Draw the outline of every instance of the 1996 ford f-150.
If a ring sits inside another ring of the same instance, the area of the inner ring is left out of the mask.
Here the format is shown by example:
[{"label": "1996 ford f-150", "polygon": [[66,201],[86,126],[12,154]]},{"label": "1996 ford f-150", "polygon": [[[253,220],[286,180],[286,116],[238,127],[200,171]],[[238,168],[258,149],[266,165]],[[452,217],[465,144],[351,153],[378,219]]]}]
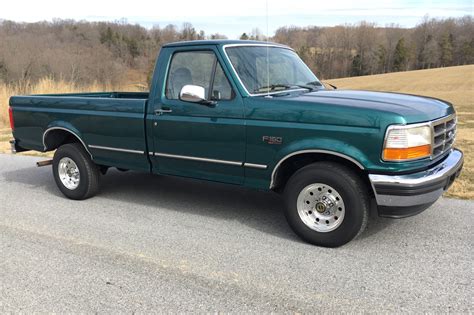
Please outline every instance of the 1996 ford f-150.
[{"label": "1996 ford f-150", "polygon": [[442,100],[412,95],[346,90],[327,90],[291,48],[277,44],[249,41],[196,41],[167,44],[162,48],[157,61],[150,93],[100,93],[18,96],[10,98],[10,116],[13,133],[12,150],[56,151],[52,162],[54,179],[62,193],[72,199],[87,199],[98,192],[100,176],[110,167],[215,181],[281,192],[285,200],[285,214],[290,226],[303,240],[316,245],[332,247],[345,244],[362,232],[367,224],[370,204],[376,204],[379,216],[398,218],[419,213],[436,201],[460,173],[463,162],[463,153],[453,148],[456,131],[456,116],[452,105]]}]

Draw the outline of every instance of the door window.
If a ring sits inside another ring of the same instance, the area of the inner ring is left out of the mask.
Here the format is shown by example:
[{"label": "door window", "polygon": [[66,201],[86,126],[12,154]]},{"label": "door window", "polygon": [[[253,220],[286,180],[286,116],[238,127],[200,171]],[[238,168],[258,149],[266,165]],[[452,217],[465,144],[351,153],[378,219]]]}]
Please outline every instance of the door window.
[{"label": "door window", "polygon": [[186,85],[195,85],[203,87],[205,91],[206,100],[229,100],[233,98],[234,94],[229,82],[213,51],[190,51],[188,52],[179,52],[173,55],[167,81],[166,90],[166,97],[169,99],[179,99],[179,95],[182,88]]}]

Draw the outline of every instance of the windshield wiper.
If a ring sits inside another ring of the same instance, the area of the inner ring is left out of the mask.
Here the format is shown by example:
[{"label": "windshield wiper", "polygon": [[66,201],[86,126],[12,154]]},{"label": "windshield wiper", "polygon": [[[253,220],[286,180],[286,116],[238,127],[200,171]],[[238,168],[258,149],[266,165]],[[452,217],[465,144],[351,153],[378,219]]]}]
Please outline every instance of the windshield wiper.
[{"label": "windshield wiper", "polygon": [[321,87],[323,86],[321,82],[317,81],[312,81],[305,84],[308,85],[309,85]]},{"label": "windshield wiper", "polygon": [[258,93],[265,92],[270,92],[279,91],[281,88],[281,91],[294,88],[302,88],[310,90],[308,91],[313,91],[317,88],[314,86],[309,85],[291,84],[273,84],[269,86],[263,86],[256,89],[253,91]]},{"label": "windshield wiper", "polygon": [[277,90],[278,89],[285,90],[291,88],[291,85],[285,84],[271,84],[273,85],[258,87],[260,88],[255,89],[254,92],[272,92]]},{"label": "windshield wiper", "polygon": [[308,89],[310,91],[312,91],[317,90],[316,86],[307,84],[304,85],[300,84],[296,84],[292,86],[294,87],[298,87]]}]

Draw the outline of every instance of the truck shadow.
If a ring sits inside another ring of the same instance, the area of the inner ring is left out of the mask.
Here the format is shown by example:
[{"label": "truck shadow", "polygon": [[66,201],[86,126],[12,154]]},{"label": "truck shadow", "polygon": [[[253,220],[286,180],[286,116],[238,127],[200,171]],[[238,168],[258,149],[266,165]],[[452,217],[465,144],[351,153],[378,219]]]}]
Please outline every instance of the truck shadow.
[{"label": "truck shadow", "polygon": [[122,173],[111,169],[102,179],[100,197],[141,205],[147,207],[153,207],[162,211],[173,211],[195,215],[200,215],[225,220],[233,220],[263,232],[295,241],[299,241],[298,237],[293,233],[287,224],[283,212],[283,200],[279,195],[271,192],[254,190],[232,185],[168,176],[162,176],[131,172]]},{"label": "truck shadow", "polygon": [[[146,173],[130,172],[123,173],[115,170],[111,170],[101,178],[101,189],[97,198],[103,198],[126,203],[132,208],[136,205],[141,205],[157,211],[172,211],[206,216],[226,220],[235,220],[254,229],[279,237],[298,242],[302,242],[292,231],[286,221],[283,211],[284,207],[282,197],[276,193],[265,191],[259,191],[236,186],[176,177],[151,175]],[[65,198],[57,188],[49,167],[41,168],[31,167],[1,173],[7,182],[15,182],[38,189],[44,189],[46,194],[51,194],[60,198]],[[363,239],[378,233],[391,224],[393,220],[379,218],[372,212],[369,222],[368,228],[358,239]],[[94,198],[83,202],[93,202]]]}]

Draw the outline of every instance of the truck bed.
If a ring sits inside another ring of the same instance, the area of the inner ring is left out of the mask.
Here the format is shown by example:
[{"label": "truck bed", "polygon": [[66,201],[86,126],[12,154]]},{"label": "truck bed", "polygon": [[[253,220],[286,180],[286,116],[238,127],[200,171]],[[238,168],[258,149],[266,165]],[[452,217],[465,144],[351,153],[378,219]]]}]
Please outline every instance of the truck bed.
[{"label": "truck bed", "polygon": [[[10,104],[14,113],[15,121],[14,138],[19,139],[18,148],[26,150],[49,151],[54,147],[48,145],[47,138],[52,131],[67,130],[76,135],[86,146],[96,163],[105,165],[130,166],[131,160],[133,168],[149,170],[145,132],[145,113],[148,96],[148,92],[106,92],[104,93],[79,93],[15,96],[10,99]],[[143,152],[143,158],[131,157],[128,152]],[[117,149],[116,151],[106,149],[106,148]]]}]

